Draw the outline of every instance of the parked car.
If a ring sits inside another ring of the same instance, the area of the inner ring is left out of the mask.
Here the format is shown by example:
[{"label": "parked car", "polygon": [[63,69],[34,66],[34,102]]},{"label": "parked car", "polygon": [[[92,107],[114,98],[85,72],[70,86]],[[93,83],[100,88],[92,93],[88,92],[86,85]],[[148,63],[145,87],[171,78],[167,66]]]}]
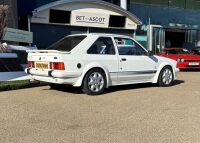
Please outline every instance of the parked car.
[{"label": "parked car", "polygon": [[36,50],[28,51],[28,68],[25,70],[33,79],[49,83],[52,87],[57,84],[69,84],[78,87],[82,87],[84,92],[90,95],[97,95],[103,93],[104,89],[114,85],[118,85],[142,83],[158,83],[161,87],[170,86],[176,78],[176,73],[179,69],[176,68],[176,61],[166,58],[152,55],[136,41],[130,37],[117,35],[105,34],[84,34],[80,35],[73,35],[65,37],[49,47],[47,50]]},{"label": "parked car", "polygon": [[198,55],[191,54],[187,49],[179,48],[167,48],[162,52],[158,54],[161,56],[166,57],[177,61],[177,68],[182,69],[200,69],[200,56]]}]

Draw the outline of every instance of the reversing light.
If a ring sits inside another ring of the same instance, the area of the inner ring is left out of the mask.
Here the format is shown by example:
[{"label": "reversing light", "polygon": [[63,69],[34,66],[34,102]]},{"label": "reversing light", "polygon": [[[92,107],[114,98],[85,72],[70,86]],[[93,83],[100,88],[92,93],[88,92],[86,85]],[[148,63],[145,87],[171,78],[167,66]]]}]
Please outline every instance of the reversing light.
[{"label": "reversing light", "polygon": [[57,70],[65,70],[65,66],[63,62],[50,62],[50,69]]}]

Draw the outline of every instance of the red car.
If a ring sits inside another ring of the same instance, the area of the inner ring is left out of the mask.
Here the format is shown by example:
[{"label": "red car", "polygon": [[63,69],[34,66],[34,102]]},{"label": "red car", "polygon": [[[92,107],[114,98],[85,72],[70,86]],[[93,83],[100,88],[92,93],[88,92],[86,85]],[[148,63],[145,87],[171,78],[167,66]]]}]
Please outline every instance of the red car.
[{"label": "red car", "polygon": [[192,54],[189,53],[188,50],[181,48],[165,48],[165,50],[157,55],[161,56],[166,57],[177,61],[177,68],[182,69],[200,69],[200,55],[196,55]]}]

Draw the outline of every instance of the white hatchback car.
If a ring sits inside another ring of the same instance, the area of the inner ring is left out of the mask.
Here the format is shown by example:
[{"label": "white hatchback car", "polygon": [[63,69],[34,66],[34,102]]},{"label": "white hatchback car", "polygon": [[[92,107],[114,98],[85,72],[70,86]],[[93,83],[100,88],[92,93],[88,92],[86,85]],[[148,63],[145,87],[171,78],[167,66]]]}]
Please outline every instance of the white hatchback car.
[{"label": "white hatchback car", "polygon": [[47,50],[36,50],[28,51],[28,68],[25,70],[33,79],[49,83],[51,87],[55,87],[58,84],[67,84],[82,88],[84,92],[90,95],[97,95],[103,93],[104,89],[114,85],[118,85],[142,83],[157,83],[161,86],[170,86],[175,79],[177,70],[178,72],[180,70],[176,68],[176,61],[167,58],[156,56],[151,54],[137,42],[132,38],[127,36],[106,34],[83,34],[79,35],[72,35],[65,37],[49,47]]}]

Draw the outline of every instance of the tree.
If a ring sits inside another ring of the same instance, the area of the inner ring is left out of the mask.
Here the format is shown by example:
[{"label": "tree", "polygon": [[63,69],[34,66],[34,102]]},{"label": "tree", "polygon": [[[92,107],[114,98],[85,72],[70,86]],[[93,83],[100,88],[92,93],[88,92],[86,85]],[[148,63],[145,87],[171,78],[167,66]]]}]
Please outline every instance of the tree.
[{"label": "tree", "polygon": [[2,45],[2,41],[4,36],[4,29],[7,25],[7,21],[8,9],[9,8],[8,5],[0,5],[0,52],[6,52],[6,47]]}]

